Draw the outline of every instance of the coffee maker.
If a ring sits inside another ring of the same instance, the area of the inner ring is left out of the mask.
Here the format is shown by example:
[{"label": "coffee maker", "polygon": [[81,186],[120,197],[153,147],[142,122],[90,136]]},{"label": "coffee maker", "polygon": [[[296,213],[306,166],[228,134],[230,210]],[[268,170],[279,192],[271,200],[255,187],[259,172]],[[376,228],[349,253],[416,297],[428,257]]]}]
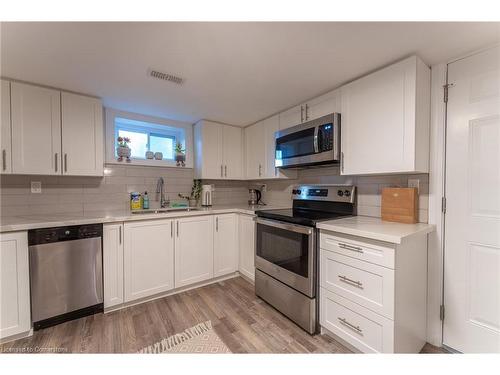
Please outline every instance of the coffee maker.
[{"label": "coffee maker", "polygon": [[248,200],[248,204],[251,205],[258,205],[262,204],[261,199],[262,195],[260,190],[256,189],[249,189],[250,199]]},{"label": "coffee maker", "polygon": [[201,202],[202,206],[209,207],[207,206],[212,206],[213,198],[212,200],[213,190],[213,185],[202,185]]}]

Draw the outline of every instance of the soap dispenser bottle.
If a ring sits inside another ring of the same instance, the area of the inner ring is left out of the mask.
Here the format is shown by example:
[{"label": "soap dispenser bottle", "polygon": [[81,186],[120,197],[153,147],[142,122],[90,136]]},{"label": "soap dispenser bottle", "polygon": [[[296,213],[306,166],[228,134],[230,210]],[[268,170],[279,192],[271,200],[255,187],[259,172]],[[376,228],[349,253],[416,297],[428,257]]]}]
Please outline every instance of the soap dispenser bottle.
[{"label": "soap dispenser bottle", "polygon": [[143,196],[143,209],[149,209],[149,197],[147,192],[146,190]]}]

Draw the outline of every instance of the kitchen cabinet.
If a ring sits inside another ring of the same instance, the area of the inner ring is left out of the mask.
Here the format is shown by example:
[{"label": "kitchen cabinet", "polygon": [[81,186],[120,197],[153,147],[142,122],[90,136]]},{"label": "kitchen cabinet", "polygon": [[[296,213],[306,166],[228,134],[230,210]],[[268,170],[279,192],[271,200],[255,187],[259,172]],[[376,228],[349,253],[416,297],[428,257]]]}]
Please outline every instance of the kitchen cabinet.
[{"label": "kitchen cabinet", "polygon": [[[61,122],[60,91],[17,82],[11,82],[11,113],[12,135],[12,173],[20,174],[61,175]],[[86,147],[81,143],[79,148]]]},{"label": "kitchen cabinet", "polygon": [[235,127],[214,122],[203,120],[194,125],[195,151],[195,178],[202,179],[239,179],[243,178],[243,141],[242,129]]},{"label": "kitchen cabinet", "polygon": [[31,328],[30,303],[29,270],[28,247],[27,232],[0,233],[0,339],[23,334],[29,332]]},{"label": "kitchen cabinet", "polygon": [[255,266],[254,262],[255,254],[255,227],[254,216],[241,214],[243,215],[239,215],[239,252],[240,250],[239,259],[239,273],[253,281],[255,278]]},{"label": "kitchen cabinet", "polygon": [[174,288],[174,220],[153,220],[133,222],[128,222],[124,224],[124,301],[128,302],[170,290]]},{"label": "kitchen cabinet", "polygon": [[187,217],[176,220],[175,225],[175,287],[177,288],[212,278],[214,274],[214,224],[212,215],[202,215],[204,216]]},{"label": "kitchen cabinet", "polygon": [[298,105],[280,113],[279,116],[279,129],[282,130],[301,124],[304,120],[304,105]]},{"label": "kitchen cabinet", "polygon": [[0,135],[1,137],[1,165],[0,174],[8,174],[12,173],[11,136],[11,120],[10,97],[10,81],[1,80],[1,121],[0,125],[1,131]]},{"label": "kitchen cabinet", "polygon": [[238,240],[238,218],[236,214],[226,214],[215,216],[214,240],[213,259],[214,268],[213,275],[215,277],[223,276],[238,271],[238,263],[239,253],[238,249],[239,245]]},{"label": "kitchen cabinet", "polygon": [[102,176],[104,159],[103,138],[104,133],[103,126],[102,105],[100,100],[95,98],[66,92],[62,92],[61,97],[62,119],[62,144],[63,166],[62,171],[63,175]]},{"label": "kitchen cabinet", "polygon": [[103,263],[104,297],[104,307],[105,309],[122,304],[124,301],[124,287],[123,283],[124,257],[123,234],[123,223],[113,224],[103,224]]},{"label": "kitchen cabinet", "polygon": [[428,173],[429,151],[430,84],[430,70],[417,56],[413,56],[341,87],[341,111],[342,117],[341,148],[342,154],[341,173],[345,175],[395,173]]}]

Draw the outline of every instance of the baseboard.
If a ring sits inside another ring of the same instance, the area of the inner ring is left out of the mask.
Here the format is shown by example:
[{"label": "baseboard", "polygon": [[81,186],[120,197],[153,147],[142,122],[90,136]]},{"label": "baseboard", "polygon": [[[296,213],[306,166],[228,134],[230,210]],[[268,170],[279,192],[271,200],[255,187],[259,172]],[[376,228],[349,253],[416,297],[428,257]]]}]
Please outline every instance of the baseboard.
[{"label": "baseboard", "polygon": [[338,336],[327,329],[321,326],[320,328],[320,332],[322,335],[326,335],[332,338],[336,341],[350,350],[354,353],[358,354],[362,354],[362,352],[343,339]]},{"label": "baseboard", "polygon": [[29,331],[14,335],[10,336],[0,339],[0,344],[3,344],[20,339],[21,339],[32,336],[33,334],[33,329],[30,329]]}]

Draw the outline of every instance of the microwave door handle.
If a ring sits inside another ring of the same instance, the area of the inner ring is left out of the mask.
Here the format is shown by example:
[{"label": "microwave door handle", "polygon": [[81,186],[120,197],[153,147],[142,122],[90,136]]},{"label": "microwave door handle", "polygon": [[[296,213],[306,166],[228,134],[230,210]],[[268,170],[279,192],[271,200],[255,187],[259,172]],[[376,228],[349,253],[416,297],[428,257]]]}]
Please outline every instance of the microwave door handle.
[{"label": "microwave door handle", "polygon": [[314,132],[314,136],[313,140],[314,144],[314,151],[315,153],[319,153],[318,135],[319,131],[319,127],[317,126],[316,125]]}]

